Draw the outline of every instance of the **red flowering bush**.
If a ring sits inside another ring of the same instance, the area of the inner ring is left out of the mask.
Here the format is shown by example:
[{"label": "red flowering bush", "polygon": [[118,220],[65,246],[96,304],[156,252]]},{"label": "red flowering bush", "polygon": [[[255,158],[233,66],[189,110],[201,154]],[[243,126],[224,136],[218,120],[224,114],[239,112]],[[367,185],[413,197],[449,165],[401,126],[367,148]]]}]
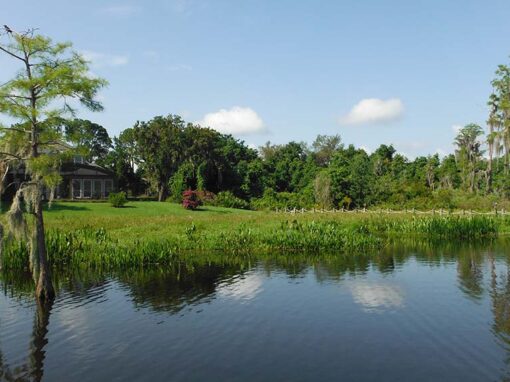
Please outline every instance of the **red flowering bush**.
[{"label": "red flowering bush", "polygon": [[187,209],[194,210],[199,207],[202,203],[198,196],[196,191],[191,190],[187,190],[183,192],[182,197],[182,203],[183,207]]}]

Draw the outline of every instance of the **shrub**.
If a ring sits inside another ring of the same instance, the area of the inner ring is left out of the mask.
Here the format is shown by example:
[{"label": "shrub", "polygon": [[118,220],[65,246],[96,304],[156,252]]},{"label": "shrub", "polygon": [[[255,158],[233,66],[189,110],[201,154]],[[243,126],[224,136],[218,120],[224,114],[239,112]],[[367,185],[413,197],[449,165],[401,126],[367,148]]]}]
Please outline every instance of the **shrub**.
[{"label": "shrub", "polygon": [[266,189],[262,197],[257,199],[252,199],[251,203],[252,209],[263,210],[269,210],[287,208],[291,209],[294,208],[310,208],[314,206],[314,202],[313,187],[310,192],[306,189],[299,193],[282,192],[278,193],[271,189]]},{"label": "shrub", "polygon": [[203,205],[214,205],[214,201],[216,197],[216,195],[212,192],[204,190],[197,190],[196,193],[198,198]]},{"label": "shrub", "polygon": [[200,206],[202,204],[200,200],[196,191],[191,190],[187,190],[183,192],[182,197],[182,203],[183,207],[190,210],[194,210]]},{"label": "shrub", "polygon": [[117,193],[110,193],[108,197],[108,199],[110,203],[113,207],[118,208],[122,207],[128,202],[127,197],[125,192],[119,192]]},{"label": "shrub", "polygon": [[237,197],[230,191],[224,191],[218,193],[214,199],[212,203],[213,205],[223,207],[230,208],[245,209],[249,209],[249,203],[244,200]]}]

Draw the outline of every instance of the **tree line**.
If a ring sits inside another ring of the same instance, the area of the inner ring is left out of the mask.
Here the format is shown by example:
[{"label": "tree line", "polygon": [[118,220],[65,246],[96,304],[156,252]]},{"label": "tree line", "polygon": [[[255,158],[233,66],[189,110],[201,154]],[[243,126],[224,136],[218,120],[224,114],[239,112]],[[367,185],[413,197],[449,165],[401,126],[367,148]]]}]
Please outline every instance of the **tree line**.
[{"label": "tree line", "polygon": [[339,135],[320,135],[310,144],[295,141],[279,145],[268,142],[257,150],[247,146],[243,141],[209,128],[186,122],[178,115],[158,116],[149,121],[137,123],[111,139],[103,127],[89,121],[75,120],[68,122],[68,131],[87,138],[78,142],[78,147],[88,153],[88,158],[113,171],[117,179],[119,188],[133,196],[145,195],[157,197],[158,201],[171,200],[180,203],[183,191],[190,189],[215,194],[226,193],[240,200],[245,207],[260,208],[286,207],[290,208],[323,207],[361,208],[378,205],[395,206],[415,206],[452,208],[455,197],[489,196],[492,201],[507,199],[510,195],[508,136],[505,112],[498,111],[498,123],[494,122],[494,113],[489,118],[492,127],[486,136],[480,125],[468,124],[459,130],[454,141],[456,151],[441,158],[438,154],[419,156],[412,160],[397,152],[392,145],[381,144],[372,154],[352,145],[344,145]]}]

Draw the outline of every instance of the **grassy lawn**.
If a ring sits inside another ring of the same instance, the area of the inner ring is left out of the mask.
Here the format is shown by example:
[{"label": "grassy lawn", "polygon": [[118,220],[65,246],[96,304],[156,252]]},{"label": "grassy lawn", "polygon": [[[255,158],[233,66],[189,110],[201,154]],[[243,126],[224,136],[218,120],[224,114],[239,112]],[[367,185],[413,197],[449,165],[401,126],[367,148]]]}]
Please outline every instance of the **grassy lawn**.
[{"label": "grassy lawn", "polygon": [[163,202],[144,201],[140,202],[131,202],[122,208],[114,208],[105,202],[55,202],[46,212],[46,227],[67,230],[72,230],[86,227],[105,228],[110,236],[119,240],[141,238],[148,239],[169,238],[183,234],[186,228],[194,224],[200,231],[204,230],[209,232],[229,230],[238,226],[243,223],[255,226],[276,224],[274,213],[242,210],[208,206],[195,211],[186,210],[179,204]]},{"label": "grassy lawn", "polygon": [[197,231],[213,235],[223,232],[232,232],[244,226],[256,231],[269,231],[274,230],[281,226],[282,222],[289,221],[309,222],[334,221],[347,225],[361,224],[379,219],[388,222],[396,222],[409,221],[413,219],[413,214],[376,215],[357,214],[326,213],[285,214],[276,212],[252,211],[206,206],[194,211],[184,209],[181,205],[173,203],[148,201],[129,202],[124,208],[112,208],[108,202],[55,202],[46,212],[46,227],[68,231],[88,227],[96,229],[103,228],[108,232],[109,236],[122,242],[127,241],[131,242],[136,239],[174,239],[185,234],[186,229],[194,225]]}]

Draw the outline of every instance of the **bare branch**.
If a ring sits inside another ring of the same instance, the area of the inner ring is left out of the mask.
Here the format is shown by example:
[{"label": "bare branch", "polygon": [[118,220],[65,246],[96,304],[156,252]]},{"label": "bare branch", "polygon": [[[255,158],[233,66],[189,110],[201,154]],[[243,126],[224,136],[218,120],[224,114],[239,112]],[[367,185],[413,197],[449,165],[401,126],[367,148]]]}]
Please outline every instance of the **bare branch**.
[{"label": "bare branch", "polygon": [[0,94],[0,97],[5,98],[16,98],[30,100],[31,98],[27,96],[23,96],[11,94]]},{"label": "bare branch", "polygon": [[8,166],[6,166],[4,174],[3,174],[1,179],[0,182],[1,183],[3,184],[4,183],[7,176],[9,172],[10,168],[8,164],[6,165]]},{"label": "bare branch", "polygon": [[26,130],[12,127],[4,127],[0,126],[0,130],[11,131],[16,131],[22,133],[29,134],[30,132],[30,130]]},{"label": "bare branch", "polygon": [[26,63],[26,60],[20,56],[17,55],[13,53],[7,49],[1,46],[0,45],[0,50],[17,59],[22,61]]},{"label": "bare branch", "polygon": [[62,142],[51,140],[52,141],[39,142],[39,146],[46,146],[53,145],[62,147],[71,151],[72,147]]},{"label": "bare branch", "polygon": [[17,155],[11,153],[5,152],[0,152],[0,156],[4,155],[7,156],[12,157],[18,160],[27,160],[27,158],[23,158]]}]

